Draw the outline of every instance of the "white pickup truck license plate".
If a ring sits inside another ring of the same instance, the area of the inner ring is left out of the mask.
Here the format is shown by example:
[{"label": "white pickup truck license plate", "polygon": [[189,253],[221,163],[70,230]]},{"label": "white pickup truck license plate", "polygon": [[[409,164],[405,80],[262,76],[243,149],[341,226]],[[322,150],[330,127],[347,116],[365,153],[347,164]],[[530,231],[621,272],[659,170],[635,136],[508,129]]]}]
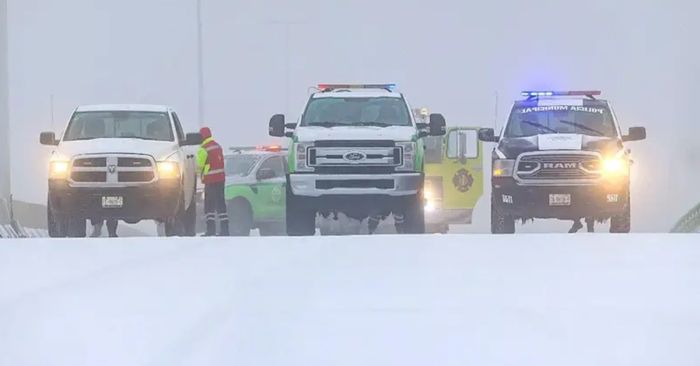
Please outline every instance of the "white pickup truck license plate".
[{"label": "white pickup truck license plate", "polygon": [[124,200],[122,196],[103,196],[102,199],[102,207],[105,208],[119,208],[123,207]]},{"label": "white pickup truck license plate", "polygon": [[571,195],[569,194],[549,194],[549,205],[552,206],[570,206],[571,204]]}]

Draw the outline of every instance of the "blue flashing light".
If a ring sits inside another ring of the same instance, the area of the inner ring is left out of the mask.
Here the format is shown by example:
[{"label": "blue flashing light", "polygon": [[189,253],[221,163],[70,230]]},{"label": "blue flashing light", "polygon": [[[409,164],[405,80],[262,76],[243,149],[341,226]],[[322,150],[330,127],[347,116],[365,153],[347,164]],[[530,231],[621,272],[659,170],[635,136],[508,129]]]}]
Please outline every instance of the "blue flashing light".
[{"label": "blue flashing light", "polygon": [[601,91],[593,90],[586,91],[524,91],[520,94],[525,97],[534,98],[552,96],[584,96],[591,97],[601,95]]}]

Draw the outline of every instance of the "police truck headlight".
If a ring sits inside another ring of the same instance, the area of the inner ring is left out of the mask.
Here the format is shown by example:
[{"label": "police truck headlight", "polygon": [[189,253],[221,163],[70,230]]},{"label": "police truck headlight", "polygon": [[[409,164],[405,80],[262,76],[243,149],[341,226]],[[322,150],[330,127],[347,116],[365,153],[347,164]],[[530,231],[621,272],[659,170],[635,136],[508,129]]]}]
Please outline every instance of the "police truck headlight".
[{"label": "police truck headlight", "polygon": [[505,159],[498,159],[493,161],[492,168],[492,177],[512,177],[514,173],[515,160]]},{"label": "police truck headlight", "polygon": [[309,156],[309,154],[316,154],[311,148],[313,144],[305,143],[294,143],[295,165],[295,171],[302,171],[307,172],[315,170],[312,166],[311,168],[308,163],[311,158],[315,160],[315,156]]},{"label": "police truck headlight", "polygon": [[51,161],[49,165],[49,179],[66,179],[68,175],[69,169],[69,165],[70,165],[68,161]]},{"label": "police truck headlight", "polygon": [[401,165],[397,166],[396,169],[398,171],[415,171],[416,167],[417,145],[415,142],[400,142],[395,144],[399,147],[401,147],[402,155]]},{"label": "police truck headlight", "polygon": [[169,161],[157,162],[158,175],[160,179],[171,179],[180,177],[180,170],[178,162]]}]

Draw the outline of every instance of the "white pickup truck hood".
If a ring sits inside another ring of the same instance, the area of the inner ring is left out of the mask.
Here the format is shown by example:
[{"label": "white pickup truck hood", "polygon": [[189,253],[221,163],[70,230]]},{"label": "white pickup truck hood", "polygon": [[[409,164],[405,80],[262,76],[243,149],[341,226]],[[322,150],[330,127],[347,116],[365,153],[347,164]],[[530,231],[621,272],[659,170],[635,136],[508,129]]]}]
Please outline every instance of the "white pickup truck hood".
[{"label": "white pickup truck hood", "polygon": [[102,139],[71,141],[62,141],[55,152],[67,158],[71,158],[78,155],[93,154],[140,154],[152,156],[155,160],[162,160],[179,149],[179,145],[174,142],[146,140],[125,138],[106,138]]},{"label": "white pickup truck hood", "polygon": [[416,133],[415,127],[409,126],[376,127],[372,126],[340,126],[327,128],[325,127],[312,127],[306,126],[296,128],[295,134],[299,142],[313,142],[319,140],[382,140],[405,141],[411,141]]}]

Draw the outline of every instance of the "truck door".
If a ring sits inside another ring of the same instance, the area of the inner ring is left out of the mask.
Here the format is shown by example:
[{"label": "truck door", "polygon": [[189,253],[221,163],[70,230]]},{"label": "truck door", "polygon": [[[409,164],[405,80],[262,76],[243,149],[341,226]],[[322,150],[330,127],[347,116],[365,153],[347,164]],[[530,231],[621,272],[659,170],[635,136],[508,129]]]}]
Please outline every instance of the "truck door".
[{"label": "truck door", "polygon": [[444,209],[472,210],[483,193],[483,157],[482,144],[478,139],[478,132],[477,128],[462,127],[450,128],[446,136],[444,175],[443,187],[444,191],[444,200],[443,205]]},{"label": "truck door", "polygon": [[285,210],[285,193],[284,184],[286,183],[284,161],[283,156],[273,156],[265,160],[260,166],[256,173],[256,183],[251,186],[256,191],[254,206],[254,211],[256,215],[255,220],[266,221],[277,221],[284,216]]}]

